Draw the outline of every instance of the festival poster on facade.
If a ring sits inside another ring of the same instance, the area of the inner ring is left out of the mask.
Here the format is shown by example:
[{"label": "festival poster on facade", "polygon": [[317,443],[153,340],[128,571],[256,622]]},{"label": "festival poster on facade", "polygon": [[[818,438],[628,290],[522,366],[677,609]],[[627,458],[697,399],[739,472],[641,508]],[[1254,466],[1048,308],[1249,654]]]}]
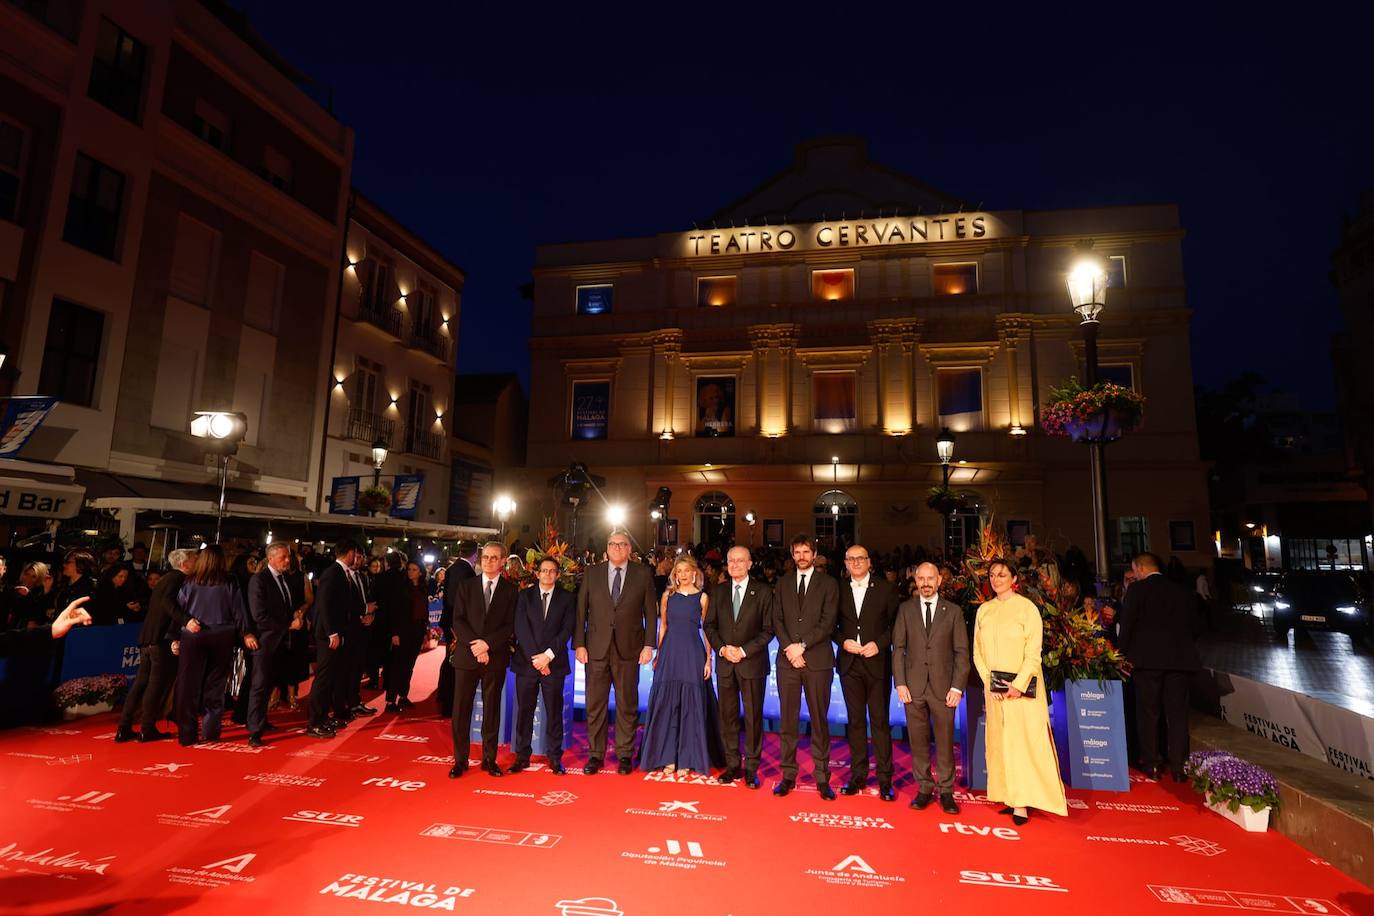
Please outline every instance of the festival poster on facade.
[{"label": "festival poster on facade", "polygon": [[590,382],[574,382],[572,390],[572,439],[584,440],[606,439],[608,435],[608,427],[610,392],[610,381],[592,381]]},{"label": "festival poster on facade", "polygon": [[15,458],[34,431],[38,428],[57,403],[57,398],[46,396],[23,396],[0,399],[0,458]]},{"label": "festival poster on facade", "polygon": [[695,431],[696,437],[730,437],[734,435],[736,406],[736,379],[731,376],[705,376],[696,378],[696,397],[697,409]]},{"label": "festival poster on facade", "polygon": [[356,514],[358,507],[358,498],[360,490],[358,476],[334,477],[331,488],[330,514]]},{"label": "festival poster on facade", "polygon": [[390,515],[396,518],[414,520],[417,516],[424,475],[420,474],[413,474],[407,475],[399,474],[394,476],[392,494],[392,504]]}]

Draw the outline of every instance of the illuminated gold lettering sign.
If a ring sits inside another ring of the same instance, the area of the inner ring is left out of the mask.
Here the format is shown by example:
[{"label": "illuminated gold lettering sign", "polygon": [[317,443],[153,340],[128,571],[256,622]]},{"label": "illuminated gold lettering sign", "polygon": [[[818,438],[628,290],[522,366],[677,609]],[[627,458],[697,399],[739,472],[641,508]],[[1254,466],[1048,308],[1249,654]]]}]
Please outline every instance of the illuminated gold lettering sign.
[{"label": "illuminated gold lettering sign", "polygon": [[933,216],[868,219],[859,221],[825,222],[802,226],[779,226],[700,230],[682,235],[682,253],[689,258],[815,250],[828,250],[971,240],[998,237],[1001,223],[988,213],[976,212]]}]

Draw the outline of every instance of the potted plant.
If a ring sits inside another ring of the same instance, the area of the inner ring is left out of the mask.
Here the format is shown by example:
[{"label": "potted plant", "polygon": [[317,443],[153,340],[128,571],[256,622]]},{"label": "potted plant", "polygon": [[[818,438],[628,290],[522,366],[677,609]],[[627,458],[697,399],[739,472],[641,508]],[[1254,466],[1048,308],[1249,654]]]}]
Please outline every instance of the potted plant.
[{"label": "potted plant", "polygon": [[1051,435],[1070,438],[1076,442],[1110,442],[1135,429],[1142,417],[1145,399],[1135,391],[1112,382],[1101,382],[1085,388],[1076,377],[1071,377],[1063,386],[1051,389],[1049,399],[1041,412],[1041,426]]},{"label": "potted plant", "polygon": [[54,691],[53,698],[64,718],[68,720],[109,711],[122,700],[128,688],[128,678],[120,673],[77,678],[64,682]]},{"label": "potted plant", "polygon": [[382,514],[391,507],[392,497],[390,491],[380,485],[372,485],[363,490],[358,499],[358,506],[371,514]]},{"label": "potted plant", "polygon": [[1193,752],[1186,760],[1184,770],[1194,789],[1201,794],[1207,807],[1251,832],[1267,831],[1270,812],[1277,809],[1280,801],[1277,780],[1263,768],[1242,759],[1227,751],[1213,750]]},{"label": "potted plant", "polygon": [[943,515],[951,514],[966,507],[968,503],[967,497],[946,486],[942,485],[931,488],[928,492],[926,504],[931,510]]}]

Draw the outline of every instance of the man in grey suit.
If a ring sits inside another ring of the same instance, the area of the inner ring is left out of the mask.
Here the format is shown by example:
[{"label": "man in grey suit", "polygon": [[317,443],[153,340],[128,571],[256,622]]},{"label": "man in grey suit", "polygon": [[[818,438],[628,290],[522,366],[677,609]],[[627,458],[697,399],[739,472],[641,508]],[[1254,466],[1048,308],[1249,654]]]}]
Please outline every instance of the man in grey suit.
[{"label": "man in grey suit", "polygon": [[573,640],[577,660],[586,666],[585,681],[586,719],[590,756],[583,772],[590,776],[600,771],[605,756],[610,688],[614,684],[616,700],[616,748],[619,775],[629,775],[633,769],[634,742],[638,723],[638,691],[639,667],[652,661],[656,636],[657,606],[653,576],[648,566],[630,561],[630,538],[624,531],[614,531],[607,541],[607,562],[586,569],[578,595]]},{"label": "man in grey suit", "polygon": [[810,746],[818,794],[823,800],[832,801],[837,796],[829,784],[830,739],[827,716],[830,705],[835,658],[832,638],[837,618],[838,586],[834,579],[814,566],[815,552],[811,537],[801,534],[792,539],[791,552],[796,568],[779,579],[773,602],[773,628],[778,640],[777,677],[780,710],[781,780],[772,791],[781,798],[795,788],[797,772],[797,750],[801,696],[805,693],[810,721]]},{"label": "man in grey suit", "polygon": [[[726,756],[726,769],[718,781],[728,784],[743,777],[747,787],[757,789],[760,784],[757,773],[760,762],[763,725],[763,699],[769,665],[768,645],[773,636],[770,612],[772,593],[767,586],[749,579],[751,557],[748,548],[735,545],[727,553],[727,580],[711,590],[705,626],[708,642],[720,657],[716,668],[720,725]],[[740,753],[741,701],[743,701],[745,750],[742,770]]]},{"label": "man in grey suit", "polygon": [[[937,784],[942,811],[953,815],[961,811],[953,796],[954,774],[954,712],[960,701],[969,673],[969,652],[967,631],[961,607],[939,596],[940,574],[932,563],[922,563],[916,571],[917,595],[901,604],[893,629],[893,668],[898,698],[905,706],[914,772],[919,790],[910,807],[921,810],[928,806]],[[937,755],[937,782],[932,782],[930,770],[930,734],[933,721]]]}]

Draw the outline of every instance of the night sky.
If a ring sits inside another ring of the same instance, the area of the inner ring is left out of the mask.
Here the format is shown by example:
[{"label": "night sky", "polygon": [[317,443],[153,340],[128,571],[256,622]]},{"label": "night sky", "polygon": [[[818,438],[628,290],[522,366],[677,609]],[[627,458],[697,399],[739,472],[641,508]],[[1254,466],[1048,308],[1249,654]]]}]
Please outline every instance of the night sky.
[{"label": "night sky", "polygon": [[[818,18],[777,3],[747,15],[727,6],[642,4],[598,20],[581,5],[552,13],[523,3],[475,14],[470,4],[242,1],[238,3],[268,42],[317,84],[310,90],[357,131],[353,184],[467,271],[458,364],[461,372],[517,371],[528,386],[529,303],[519,297],[539,243],[680,232],[790,164],[796,141],[837,132],[864,136],[872,159],[988,209],[1026,209],[1166,202],[1180,204],[1197,382],[1211,386],[1253,369],[1315,408],[1334,404],[1328,338],[1341,325],[1328,267],[1344,213],[1354,212],[1360,190],[1374,187],[1374,82],[1367,65],[1370,16],[1302,22],[1235,7],[1229,18],[1198,2],[1169,17],[1164,5],[1105,5],[1014,14],[980,3],[971,18],[940,20],[926,13],[900,20],[845,4]],[[1320,5],[1286,7],[1289,16],[1318,19]]]}]

